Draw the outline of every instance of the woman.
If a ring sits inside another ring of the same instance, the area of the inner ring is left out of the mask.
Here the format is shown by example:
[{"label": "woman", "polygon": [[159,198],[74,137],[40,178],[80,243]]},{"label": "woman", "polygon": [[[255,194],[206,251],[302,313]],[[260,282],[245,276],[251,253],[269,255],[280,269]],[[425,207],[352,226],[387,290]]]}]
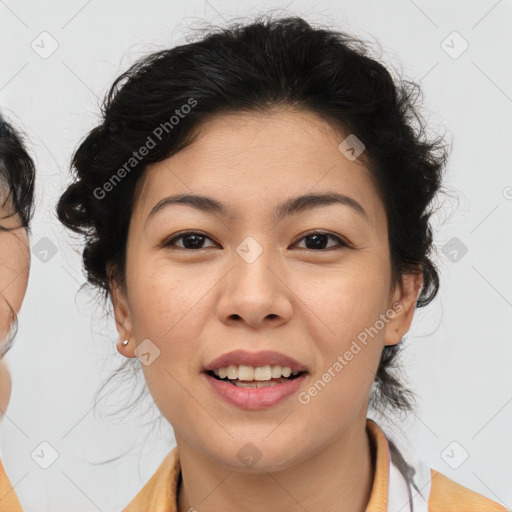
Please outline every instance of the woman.
[{"label": "woman", "polygon": [[[33,213],[34,178],[35,173],[33,161],[26,150],[20,136],[11,125],[0,116],[0,421],[5,412],[10,399],[11,387],[11,380],[7,365],[2,358],[11,346],[17,329],[17,314],[20,310],[27,286],[30,262],[30,255],[28,239],[29,223]],[[19,512],[21,508],[14,489],[6,474],[0,458],[0,510],[7,512]]]},{"label": "woman", "polygon": [[392,371],[403,335],[408,331],[416,307],[426,306],[438,292],[439,278],[431,257],[430,205],[439,189],[447,156],[442,140],[426,141],[412,98],[416,84],[394,82],[385,67],[371,58],[363,42],[340,32],[313,28],[298,17],[220,29],[197,42],[153,54],[140,61],[116,80],[106,98],[101,123],[91,131],[73,156],[74,181],[60,198],[57,215],[66,226],[86,236],[83,261],[90,281],[111,298],[119,336],[117,348],[126,358],[138,358],[153,400],[174,429],[177,445],[125,511],[310,510],[378,511],[387,510],[506,510],[423,465],[408,463],[367,415],[369,405],[386,413],[411,409],[410,395]]}]

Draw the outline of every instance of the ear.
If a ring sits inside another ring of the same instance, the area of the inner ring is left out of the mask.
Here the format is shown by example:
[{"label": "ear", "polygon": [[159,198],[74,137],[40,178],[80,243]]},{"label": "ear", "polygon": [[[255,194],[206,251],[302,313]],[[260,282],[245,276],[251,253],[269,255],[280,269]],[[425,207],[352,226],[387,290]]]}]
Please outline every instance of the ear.
[{"label": "ear", "polygon": [[[110,291],[116,325],[119,336],[117,343],[117,351],[128,358],[136,358],[134,351],[136,347],[136,343],[133,335],[131,313],[125,288],[118,283],[117,280],[112,278],[109,282]],[[123,346],[122,342],[128,339],[128,344]]]},{"label": "ear", "polygon": [[416,308],[416,304],[421,288],[423,281],[422,271],[416,273],[402,274],[402,284],[397,283],[393,293],[390,305],[390,310],[394,312],[394,315],[387,313],[388,318],[390,319],[387,325],[384,338],[384,345],[396,345],[409,330],[414,314]]}]

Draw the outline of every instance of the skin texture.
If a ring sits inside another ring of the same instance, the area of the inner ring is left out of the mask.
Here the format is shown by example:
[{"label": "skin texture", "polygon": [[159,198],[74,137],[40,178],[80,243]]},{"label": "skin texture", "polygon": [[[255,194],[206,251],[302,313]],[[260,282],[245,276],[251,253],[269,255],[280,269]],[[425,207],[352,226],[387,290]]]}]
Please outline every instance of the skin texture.
[{"label": "skin texture", "polygon": [[[325,510],[364,511],[369,498],[374,472],[365,425],[370,390],[384,345],[396,344],[410,327],[421,283],[421,275],[404,275],[404,288],[392,284],[385,209],[367,170],[359,160],[349,161],[337,148],[346,136],[313,113],[284,110],[263,114],[221,114],[204,123],[198,140],[167,160],[148,167],[133,209],[127,242],[126,287],[111,281],[111,291],[119,337],[118,350],[127,357],[134,357],[137,344],[148,338],[160,349],[160,356],[143,369],[148,388],[164,417],[173,425],[180,452],[183,479],[178,498],[180,512],[193,507],[201,512],[247,510]],[[306,390],[348,349],[357,335],[374,322],[398,300],[403,308],[306,406],[294,396],[264,410],[246,411],[219,400],[200,374],[204,364],[233,349],[277,350],[306,365],[309,373],[300,391]],[[270,217],[273,208],[286,199],[307,193],[336,191],[355,198],[367,212],[367,219],[348,206],[336,204],[304,211],[276,222]],[[226,218],[182,205],[167,206],[145,223],[151,208],[163,198],[176,192],[208,195],[227,205],[231,214]],[[175,246],[163,247],[161,243],[186,230],[199,230],[207,235],[202,249],[183,249],[184,239],[175,240]],[[252,236],[264,251],[249,265],[235,250],[247,236]],[[338,240],[326,238],[327,248],[318,249],[304,237],[319,229],[349,241],[350,247],[338,246]],[[248,469],[236,455],[247,442],[252,442],[262,455],[257,464]]]},{"label": "skin texture", "polygon": [[[0,343],[4,343],[12,327],[14,319],[12,312],[18,313],[21,307],[28,283],[30,260],[30,255],[28,237],[26,229],[20,226],[20,220],[18,216],[9,216],[8,210],[0,206]],[[11,379],[6,362],[0,359],[0,419],[4,414],[10,399],[11,387]],[[7,227],[11,231],[4,231]]]}]

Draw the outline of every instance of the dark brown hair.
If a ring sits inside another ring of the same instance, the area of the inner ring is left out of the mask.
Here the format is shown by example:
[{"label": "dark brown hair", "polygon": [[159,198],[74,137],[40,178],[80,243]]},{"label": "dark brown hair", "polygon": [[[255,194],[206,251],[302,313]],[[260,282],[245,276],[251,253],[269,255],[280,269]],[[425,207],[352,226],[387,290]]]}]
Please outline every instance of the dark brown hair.
[{"label": "dark brown hair", "polygon": [[[157,52],[141,59],[115,80],[103,103],[101,121],[80,144],[73,157],[74,181],[63,194],[58,204],[58,217],[67,227],[85,236],[83,259],[88,281],[108,295],[111,276],[124,282],[127,231],[138,185],[148,164],[166,159],[192,142],[198,127],[211,115],[224,112],[265,112],[277,107],[286,106],[315,113],[363,142],[366,148],[361,158],[370,171],[386,208],[393,281],[400,282],[404,273],[423,273],[423,284],[416,307],[422,307],[430,303],[438,291],[440,277],[430,256],[433,240],[429,219],[433,213],[432,201],[441,187],[442,172],[448,157],[442,137],[429,140],[416,101],[420,95],[420,87],[412,81],[393,78],[384,65],[371,57],[371,52],[364,42],[344,32],[313,27],[301,18],[293,17],[270,20],[263,17],[249,24],[214,29],[198,41]],[[377,409],[387,406],[399,410],[411,409],[411,394],[392,370],[402,343],[384,348],[372,392],[371,405]],[[126,164],[140,147],[147,145],[148,137],[157,138],[155,146],[128,168]],[[103,195],[107,181],[111,183],[106,200]],[[112,183],[112,179],[123,168],[122,178]],[[163,125],[168,127],[156,137],[155,130]],[[173,117],[179,116],[179,122],[172,122]]]}]

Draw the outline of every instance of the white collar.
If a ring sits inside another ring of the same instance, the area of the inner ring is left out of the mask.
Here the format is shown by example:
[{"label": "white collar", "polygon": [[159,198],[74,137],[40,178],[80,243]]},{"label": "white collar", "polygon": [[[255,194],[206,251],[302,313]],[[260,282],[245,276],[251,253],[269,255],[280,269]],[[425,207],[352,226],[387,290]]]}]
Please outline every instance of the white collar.
[{"label": "white collar", "polygon": [[413,465],[415,472],[413,479],[420,493],[411,486],[410,490],[404,477],[396,465],[391,460],[389,456],[389,473],[388,496],[388,512],[428,512],[428,499],[431,489],[431,477],[429,467],[424,463],[420,461],[415,461]]}]

